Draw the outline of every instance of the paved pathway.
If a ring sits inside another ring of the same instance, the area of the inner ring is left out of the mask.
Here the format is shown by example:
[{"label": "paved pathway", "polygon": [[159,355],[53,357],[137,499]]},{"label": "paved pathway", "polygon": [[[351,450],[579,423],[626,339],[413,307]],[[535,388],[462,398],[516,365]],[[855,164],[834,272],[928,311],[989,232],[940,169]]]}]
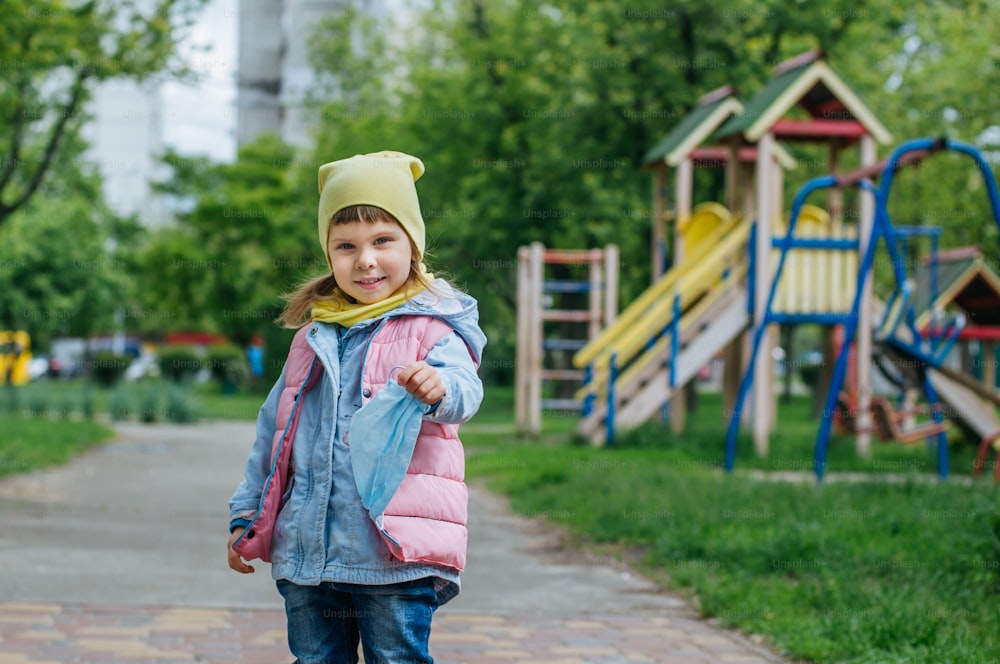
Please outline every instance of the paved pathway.
[{"label": "paved pathway", "polygon": [[[291,662],[285,643],[285,617],[267,565],[258,563],[255,575],[239,576],[227,570],[224,553],[226,502],[240,475],[253,426],[243,423],[213,423],[187,427],[123,425],[117,441],[81,456],[64,467],[0,480],[0,639],[0,664],[45,663],[154,664],[277,664]],[[438,611],[430,648],[440,664],[639,662],[780,662],[784,660],[740,635],[700,620],[682,600],[662,592],[620,563],[566,550],[555,532],[534,521],[510,515],[501,499],[473,486],[471,494],[470,556],[461,596]]]}]

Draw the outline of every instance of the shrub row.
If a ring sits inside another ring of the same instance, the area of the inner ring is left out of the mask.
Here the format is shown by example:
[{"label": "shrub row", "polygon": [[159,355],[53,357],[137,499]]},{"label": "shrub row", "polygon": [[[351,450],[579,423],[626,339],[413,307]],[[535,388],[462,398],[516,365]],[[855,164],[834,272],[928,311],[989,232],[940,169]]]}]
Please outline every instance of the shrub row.
[{"label": "shrub row", "polygon": [[158,382],[152,382],[127,387],[120,385],[108,394],[108,412],[112,421],[134,420],[145,423],[152,423],[164,421],[175,423],[189,423],[198,420],[197,408],[187,388],[183,385]]}]

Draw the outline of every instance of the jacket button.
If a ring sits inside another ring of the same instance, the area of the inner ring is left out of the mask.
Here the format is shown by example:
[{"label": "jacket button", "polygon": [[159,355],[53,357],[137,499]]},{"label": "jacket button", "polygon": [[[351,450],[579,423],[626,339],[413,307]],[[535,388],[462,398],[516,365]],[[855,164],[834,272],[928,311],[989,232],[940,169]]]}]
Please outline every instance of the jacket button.
[{"label": "jacket button", "polygon": [[365,388],[362,393],[363,397],[367,398],[371,397],[371,390],[367,388]]},{"label": "jacket button", "polygon": [[313,336],[315,336],[318,332],[318,327],[314,327],[310,329],[309,334]]}]

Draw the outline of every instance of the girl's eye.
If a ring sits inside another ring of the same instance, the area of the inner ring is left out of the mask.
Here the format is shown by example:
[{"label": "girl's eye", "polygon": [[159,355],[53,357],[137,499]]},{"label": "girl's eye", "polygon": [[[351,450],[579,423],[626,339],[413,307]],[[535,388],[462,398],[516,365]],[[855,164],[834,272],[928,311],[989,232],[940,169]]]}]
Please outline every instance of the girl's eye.
[{"label": "girl's eye", "polygon": [[391,238],[387,237],[380,237],[375,240],[375,244],[383,244],[387,243],[391,241]]},{"label": "girl's eye", "polygon": [[338,245],[337,245],[336,249],[341,250],[346,250],[353,249],[353,245],[348,243],[342,243]]}]

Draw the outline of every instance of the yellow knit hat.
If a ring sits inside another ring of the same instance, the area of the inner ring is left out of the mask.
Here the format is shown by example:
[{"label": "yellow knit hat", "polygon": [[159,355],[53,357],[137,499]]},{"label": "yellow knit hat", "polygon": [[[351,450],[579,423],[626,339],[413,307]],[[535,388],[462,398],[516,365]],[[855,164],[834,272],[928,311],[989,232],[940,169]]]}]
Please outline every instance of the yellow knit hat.
[{"label": "yellow knit hat", "polygon": [[329,264],[330,260],[327,248],[328,229],[333,216],[341,209],[355,205],[369,205],[381,208],[397,219],[417,248],[418,260],[423,258],[425,247],[425,228],[414,183],[424,172],[424,166],[420,159],[400,152],[383,151],[353,157],[324,164],[318,170],[320,199],[318,210],[319,239]]}]

